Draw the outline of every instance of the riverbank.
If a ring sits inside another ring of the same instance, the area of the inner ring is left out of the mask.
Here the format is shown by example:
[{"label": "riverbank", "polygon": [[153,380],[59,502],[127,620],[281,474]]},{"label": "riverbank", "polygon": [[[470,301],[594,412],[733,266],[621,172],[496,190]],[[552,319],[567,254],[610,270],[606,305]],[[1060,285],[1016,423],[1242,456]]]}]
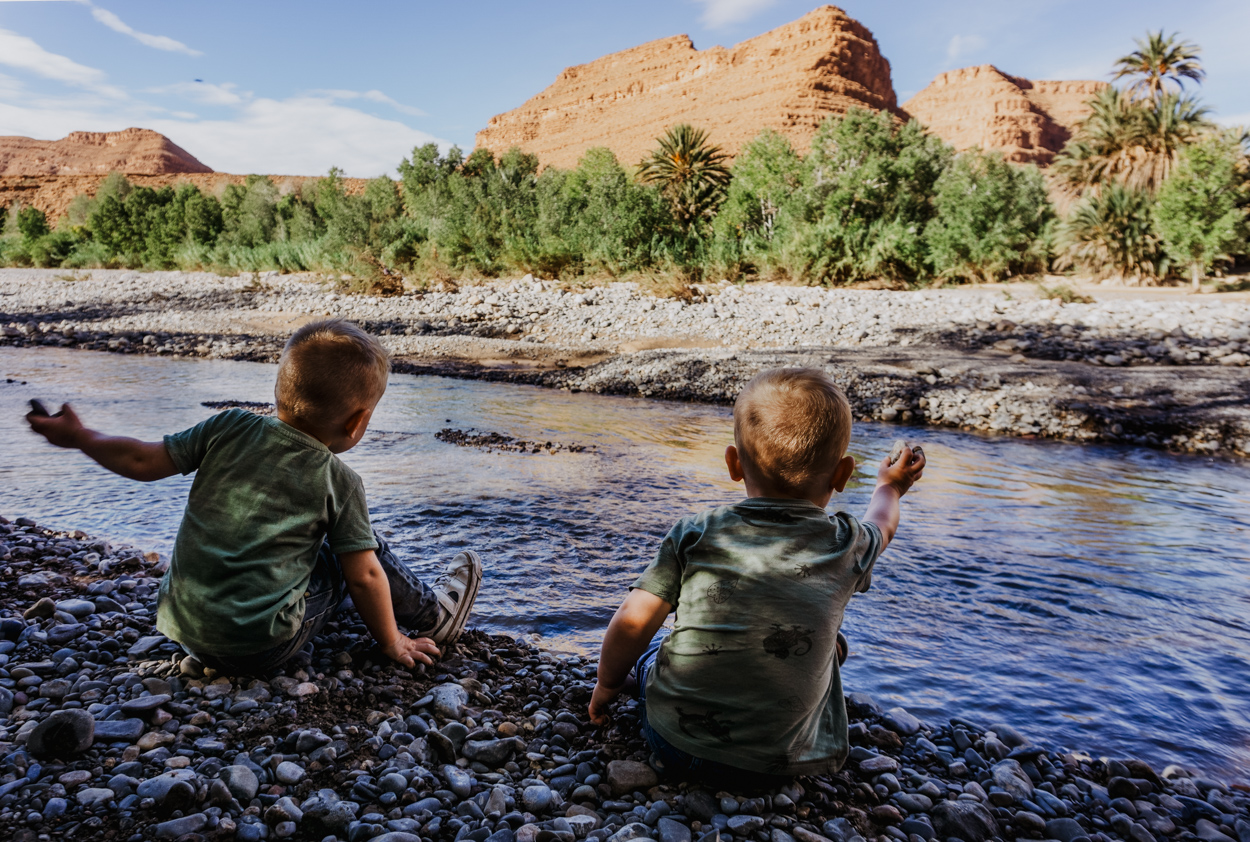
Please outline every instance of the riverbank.
[{"label": "riverbank", "polygon": [[907,292],[718,284],[692,290],[687,300],[656,298],[627,283],[569,292],[532,279],[386,297],[343,295],[318,276],[246,275],[223,277],[202,273],[2,269],[0,278],[0,343],[18,346],[37,344],[132,353],[273,361],[290,330],[313,318],[336,314],[359,321],[384,339],[401,371],[523,383],[578,391],[726,403],[755,372],[775,365],[814,365],[829,369],[844,386],[860,419],[934,424],[996,433],[1086,441],[1114,441],[1216,455],[1250,455],[1250,293],[1191,296],[1175,290],[1092,289],[1093,303],[1065,303],[1024,285]]},{"label": "riverbank", "polygon": [[594,660],[545,651],[536,642],[472,632],[434,668],[413,672],[391,665],[373,647],[354,613],[331,624],[314,649],[282,674],[244,682],[207,673],[153,629],[157,583],[165,563],[159,556],[91,537],[0,518],[0,835],[18,842],[47,838],[150,839],[464,840],[510,842],[750,840],[754,842],[825,842],[1016,839],[1250,842],[1250,780],[1223,783],[1175,765],[1159,771],[1140,761],[1035,744],[1008,724],[921,721],[898,707],[885,712],[866,695],[850,695],[852,753],[843,771],[762,793],[715,793],[655,778],[637,734],[637,705],[619,701],[609,728],[595,728],[584,717],[595,670]]}]

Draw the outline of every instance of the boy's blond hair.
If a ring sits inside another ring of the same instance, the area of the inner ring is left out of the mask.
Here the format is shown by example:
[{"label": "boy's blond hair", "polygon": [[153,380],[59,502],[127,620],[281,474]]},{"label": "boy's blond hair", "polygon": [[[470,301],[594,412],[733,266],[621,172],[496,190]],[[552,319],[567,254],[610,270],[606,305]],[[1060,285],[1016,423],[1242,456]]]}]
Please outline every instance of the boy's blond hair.
[{"label": "boy's blond hair", "polygon": [[353,323],[339,317],[312,322],[301,327],[290,337],[281,356],[275,390],[276,408],[317,429],[329,429],[346,420],[360,408],[371,407],[385,392],[390,366],[389,354],[378,340]]},{"label": "boy's blond hair", "polygon": [[762,371],[746,384],[734,404],[734,438],[744,469],[778,490],[796,493],[805,491],[814,479],[824,472],[832,470],[845,453],[849,444],[852,422],[850,405],[843,392],[824,371],[812,368],[780,368]]}]

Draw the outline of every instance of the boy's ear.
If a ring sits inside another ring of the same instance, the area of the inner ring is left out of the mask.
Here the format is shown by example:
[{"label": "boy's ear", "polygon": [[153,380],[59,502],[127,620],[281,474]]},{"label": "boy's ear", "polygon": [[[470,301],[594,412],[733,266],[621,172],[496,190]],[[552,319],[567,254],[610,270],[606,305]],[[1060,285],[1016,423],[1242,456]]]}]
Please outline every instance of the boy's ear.
[{"label": "boy's ear", "polygon": [[742,482],[744,478],[740,457],[735,445],[729,445],[726,450],[725,457],[726,463],[730,477],[734,482]]},{"label": "boy's ear", "polygon": [[349,438],[356,438],[361,431],[362,426],[367,425],[371,412],[366,408],[362,408],[353,413],[346,421],[344,431]]},{"label": "boy's ear", "polygon": [[856,464],[854,459],[851,455],[847,455],[841,458],[836,466],[831,479],[831,488],[836,493],[841,493],[854,472]]}]

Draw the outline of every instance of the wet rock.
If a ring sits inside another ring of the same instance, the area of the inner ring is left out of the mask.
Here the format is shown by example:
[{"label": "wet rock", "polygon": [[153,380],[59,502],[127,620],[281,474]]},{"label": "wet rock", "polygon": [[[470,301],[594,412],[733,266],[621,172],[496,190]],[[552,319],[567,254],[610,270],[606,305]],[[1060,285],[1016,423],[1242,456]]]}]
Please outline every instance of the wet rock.
[{"label": "wet rock", "polygon": [[1017,760],[1006,759],[994,765],[991,769],[993,783],[1007,793],[1017,802],[1031,797],[1033,792],[1033,783]]},{"label": "wet rock", "polygon": [[738,814],[730,817],[727,823],[728,829],[736,836],[749,836],[763,829],[765,825],[764,819],[758,816]]},{"label": "wet rock", "polygon": [[420,836],[414,833],[402,832],[388,832],[372,838],[371,842],[423,842]]},{"label": "wet rock", "polygon": [[23,619],[29,621],[33,620],[46,619],[52,617],[56,610],[56,605],[54,601],[47,597],[43,597],[27,609],[23,614]]},{"label": "wet rock", "polygon": [[710,822],[713,816],[720,812],[718,800],[705,789],[694,789],[687,792],[684,798],[684,812],[690,817],[705,823]]},{"label": "wet rock", "polygon": [[122,702],[119,707],[122,713],[129,715],[138,715],[147,714],[172,700],[171,696],[167,694],[142,696]]},{"label": "wet rock", "polygon": [[1059,842],[1072,842],[1076,839],[1088,835],[1078,822],[1070,818],[1058,818],[1045,822],[1045,831],[1050,838],[1059,840]]},{"label": "wet rock", "polygon": [[645,763],[626,760],[615,760],[608,763],[607,776],[608,783],[614,795],[620,795],[639,790],[644,791],[658,785],[658,777],[653,769]]},{"label": "wet rock", "polygon": [[282,783],[287,784],[295,784],[302,780],[305,774],[304,768],[298,764],[290,761],[284,761],[279,763],[274,773],[277,780]]},{"label": "wet rock", "polygon": [[55,604],[55,611],[63,612],[79,619],[83,618],[95,613],[96,607],[92,602],[82,599],[75,598],[73,599],[63,600]]},{"label": "wet rock", "polygon": [[160,823],[155,827],[155,834],[158,839],[177,839],[187,834],[197,833],[208,824],[208,817],[203,813],[194,813],[187,816]]},{"label": "wet rock", "polygon": [[[112,789],[104,788],[86,788],[76,793],[75,798],[79,804],[85,807],[92,807],[99,804],[107,803],[115,799],[115,794]],[[64,812],[63,806],[59,812]],[[48,817],[45,811],[45,818]]]},{"label": "wet rock", "polygon": [[536,815],[540,815],[548,810],[553,802],[554,796],[550,788],[543,785],[532,785],[524,788],[522,795],[522,803],[525,810]]},{"label": "wet rock", "polygon": [[164,635],[151,635],[141,637],[133,644],[129,648],[127,651],[128,656],[135,658],[143,657],[157,648],[167,640]]},{"label": "wet rock", "polygon": [[920,720],[899,706],[887,711],[882,718],[882,724],[887,728],[905,737],[914,735],[920,731],[922,726]]},{"label": "wet rock", "polygon": [[67,758],[80,753],[92,746],[94,740],[95,724],[94,718],[84,710],[78,709],[56,711],[41,722],[31,731],[27,739],[27,747],[35,756]]},{"label": "wet rock", "polygon": [[467,691],[460,685],[455,683],[440,684],[432,690],[433,701],[431,707],[435,715],[443,719],[458,720],[464,717],[464,708],[469,699]]},{"label": "wet rock", "polygon": [[967,842],[983,842],[999,834],[998,822],[987,808],[977,802],[965,801],[944,801],[935,806],[932,813],[935,830],[939,837],[945,839],[955,838]]},{"label": "wet rock", "polygon": [[873,776],[884,773],[897,771],[899,767],[898,761],[887,755],[877,755],[859,763],[859,769],[862,774],[869,776]]},{"label": "wet rock", "polygon": [[497,740],[478,741],[470,740],[465,742],[462,751],[463,756],[468,760],[479,762],[491,768],[496,768],[504,764],[515,749],[515,741],[511,739],[495,739]]},{"label": "wet rock", "polygon": [[451,765],[447,765],[442,768],[442,774],[448,785],[448,789],[460,799],[468,798],[471,793],[472,787],[474,781],[472,775]]},{"label": "wet rock", "polygon": [[617,831],[608,838],[608,842],[630,842],[637,839],[650,838],[650,829],[644,824],[640,822],[633,822],[626,825]]},{"label": "wet rock", "polygon": [[104,721],[96,721],[94,727],[94,734],[96,742],[135,742],[143,733],[146,727],[142,720],[135,718],[129,718],[120,720]]},{"label": "wet rock", "polygon": [[152,798],[165,816],[179,810],[184,810],[193,805],[195,798],[195,788],[192,784],[195,776],[187,770],[176,770],[142,781],[137,788],[137,793],[140,798]]},{"label": "wet rock", "polygon": [[232,796],[239,800],[241,804],[246,804],[256,797],[259,787],[259,781],[255,773],[250,768],[240,765],[231,765],[223,768],[219,774],[227,786]]}]

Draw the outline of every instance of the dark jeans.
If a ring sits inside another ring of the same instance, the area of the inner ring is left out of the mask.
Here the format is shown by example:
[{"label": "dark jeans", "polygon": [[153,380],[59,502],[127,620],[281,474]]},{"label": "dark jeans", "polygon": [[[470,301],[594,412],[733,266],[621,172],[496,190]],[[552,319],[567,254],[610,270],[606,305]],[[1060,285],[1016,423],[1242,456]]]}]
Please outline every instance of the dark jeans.
[{"label": "dark jeans", "polygon": [[[299,653],[337,613],[347,595],[341,564],[327,544],[323,544],[305,594],[305,617],[293,638],[258,653],[240,656],[215,656],[208,653],[194,653],[204,666],[229,675],[263,675],[278,668]],[[395,555],[386,542],[375,530],[374,537],[378,543],[377,556],[387,577],[397,623],[412,631],[431,629],[438,621],[440,607],[434,592],[417,578]]]},{"label": "dark jeans", "polygon": [[646,681],[648,672],[655,662],[660,646],[667,634],[663,629],[653,640],[635,666],[641,712],[642,732],[652,752],[652,762],[661,774],[681,780],[702,782],[715,789],[731,791],[772,789],[790,782],[793,778],[764,774],[697,757],[677,748],[652,728],[646,715]]}]

